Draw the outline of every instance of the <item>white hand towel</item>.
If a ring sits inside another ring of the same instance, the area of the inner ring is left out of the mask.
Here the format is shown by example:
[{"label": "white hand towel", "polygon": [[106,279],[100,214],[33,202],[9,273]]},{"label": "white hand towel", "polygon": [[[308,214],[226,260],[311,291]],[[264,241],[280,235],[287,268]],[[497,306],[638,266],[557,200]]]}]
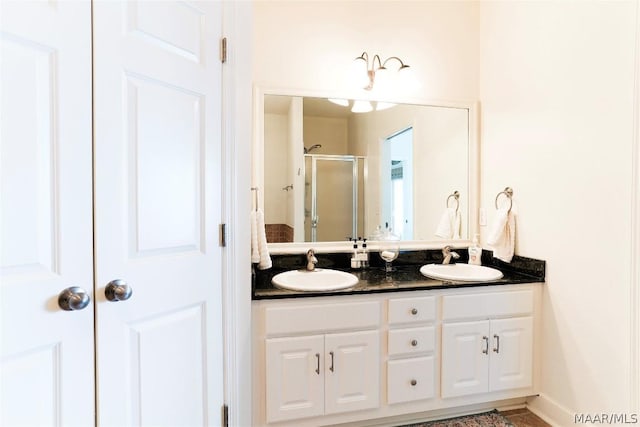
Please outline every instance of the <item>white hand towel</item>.
[{"label": "white hand towel", "polygon": [[454,215],[453,226],[453,231],[452,238],[455,239],[460,239],[461,237],[461,214],[459,210],[456,210]]},{"label": "white hand towel", "polygon": [[442,215],[439,223],[436,230],[435,235],[442,238],[447,239],[460,239],[460,234],[461,222],[460,211],[456,212],[455,208],[446,208]]},{"label": "white hand towel", "polygon": [[259,263],[260,259],[260,256],[258,244],[258,230],[256,210],[252,210],[251,215],[251,263]]},{"label": "white hand towel", "polygon": [[257,233],[258,246],[259,258],[258,268],[261,270],[268,269],[272,267],[272,261],[268,249],[266,235],[264,219],[264,214],[262,210],[258,209],[256,213]]},{"label": "white hand towel", "polygon": [[488,237],[487,243],[492,247],[494,257],[502,260],[508,263],[512,260],[514,254],[515,244],[515,216],[513,212],[506,208],[502,208],[497,211],[497,214]]}]

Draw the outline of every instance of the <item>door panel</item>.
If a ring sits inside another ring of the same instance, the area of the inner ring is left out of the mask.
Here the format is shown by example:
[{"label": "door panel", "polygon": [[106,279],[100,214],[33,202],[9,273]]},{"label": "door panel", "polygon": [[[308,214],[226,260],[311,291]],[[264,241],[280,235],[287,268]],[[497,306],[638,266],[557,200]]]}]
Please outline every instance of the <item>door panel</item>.
[{"label": "door panel", "polygon": [[[217,56],[221,29],[221,2],[95,2],[94,7],[94,42],[96,51],[94,69],[96,286],[97,311],[98,419],[102,426],[135,424],[172,425],[180,424],[203,425],[218,423],[222,399],[221,250],[217,243],[217,231],[221,216],[221,64]],[[126,301],[108,302],[104,294],[105,286],[114,279],[124,279],[132,288],[132,297]]]},{"label": "door panel", "polygon": [[81,286],[92,296],[93,283],[91,110],[91,10],[89,2],[36,2],[2,1],[0,33],[1,80],[0,213],[0,276],[0,425],[88,426],[94,423],[93,309],[91,304],[80,311],[66,312],[59,308],[57,298],[60,291],[72,286]]},{"label": "door panel", "polygon": [[[140,425],[158,426],[197,425],[202,423],[206,409],[202,401],[202,395],[206,393],[202,368],[206,361],[205,345],[206,339],[203,324],[205,318],[204,304],[187,307],[169,313],[159,313],[149,318],[134,322],[129,325],[130,360],[129,371],[138,373],[131,383],[132,394],[139,397],[138,401],[132,401],[134,418],[140,421]],[[188,406],[177,409],[173,406],[176,401],[185,402]],[[148,387],[154,390],[162,390],[162,393],[149,393],[142,387]]]},{"label": "door panel", "polygon": [[532,317],[491,320],[492,345],[490,367],[490,387],[491,391],[528,387],[532,386],[533,324]]},{"label": "door panel", "polygon": [[324,335],[302,337],[266,339],[266,388],[265,393],[267,422],[271,422],[322,415],[324,411],[324,380],[325,374],[321,365],[324,346]]},{"label": "door panel", "polygon": [[129,185],[128,191],[132,196],[128,228],[130,232],[131,257],[199,250],[205,241],[201,224],[204,212],[201,195],[205,177],[203,173],[204,160],[203,119],[204,96],[169,86],[164,83],[128,75],[126,87],[126,108],[127,116],[126,131],[129,149],[129,163],[128,167]]},{"label": "door panel", "polygon": [[442,324],[442,397],[451,397],[486,392],[488,391],[489,343],[489,321]]},{"label": "door panel", "polygon": [[325,335],[325,374],[326,380],[325,403],[325,410],[326,414],[373,408],[379,407],[380,375],[380,348],[378,331],[366,331],[360,332]]}]

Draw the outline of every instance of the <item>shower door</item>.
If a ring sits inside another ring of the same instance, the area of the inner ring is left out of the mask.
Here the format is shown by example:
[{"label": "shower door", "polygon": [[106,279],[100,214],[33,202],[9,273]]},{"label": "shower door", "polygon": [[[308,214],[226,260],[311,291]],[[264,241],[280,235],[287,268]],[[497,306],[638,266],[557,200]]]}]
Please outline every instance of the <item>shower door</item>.
[{"label": "shower door", "polygon": [[340,241],[363,235],[364,225],[364,179],[366,168],[366,159],[360,156],[340,155],[308,155],[305,158],[305,241],[315,242],[320,241]]}]

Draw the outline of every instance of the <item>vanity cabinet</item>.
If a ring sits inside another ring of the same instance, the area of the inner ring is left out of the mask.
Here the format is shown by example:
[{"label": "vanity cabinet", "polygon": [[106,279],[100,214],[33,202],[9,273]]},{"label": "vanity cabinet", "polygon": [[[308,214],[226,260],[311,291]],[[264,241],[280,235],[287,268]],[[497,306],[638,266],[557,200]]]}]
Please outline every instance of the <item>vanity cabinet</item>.
[{"label": "vanity cabinet", "polygon": [[[533,302],[533,294],[529,291],[482,295],[444,296],[443,301],[442,347],[442,378],[441,393],[443,398],[531,387],[533,379]],[[458,320],[475,317],[497,317],[484,320],[447,322],[447,320]],[[519,316],[515,317],[496,318],[500,316]]]},{"label": "vanity cabinet", "polygon": [[409,413],[416,418],[429,418],[434,410],[443,416],[456,414],[459,408],[471,405],[493,407],[507,400],[521,399],[536,394],[537,368],[534,343],[538,343],[540,284],[520,284],[467,288],[418,290],[410,292],[392,292],[254,301],[253,426],[304,427],[350,423],[355,426],[372,425],[371,420],[381,420],[390,425],[402,425]]},{"label": "vanity cabinet", "polygon": [[[269,338],[265,339],[266,418],[268,423],[379,407],[380,395],[380,334],[378,327],[380,320],[380,304],[370,303],[304,305],[299,307],[284,307],[267,310],[268,335],[285,334],[289,336]],[[349,331],[308,335],[304,334],[320,330],[328,331],[342,329],[354,329]],[[355,330],[373,327],[373,330]]]},{"label": "vanity cabinet", "polygon": [[361,331],[348,333],[270,339],[266,340],[266,350],[267,420],[270,422],[373,408],[379,406],[379,331]]}]

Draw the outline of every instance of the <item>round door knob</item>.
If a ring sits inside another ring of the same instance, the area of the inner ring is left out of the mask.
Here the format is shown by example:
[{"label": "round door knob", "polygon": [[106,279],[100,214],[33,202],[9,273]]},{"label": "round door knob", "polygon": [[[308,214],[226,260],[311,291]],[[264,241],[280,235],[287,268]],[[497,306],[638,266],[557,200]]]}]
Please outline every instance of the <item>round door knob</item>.
[{"label": "round door knob", "polygon": [[415,339],[411,341],[411,346],[416,347],[418,344],[417,339],[416,341]]},{"label": "round door knob", "polygon": [[418,310],[416,308],[412,308],[411,310],[411,314],[413,315],[417,315],[418,314]]},{"label": "round door knob", "polygon": [[83,289],[79,287],[74,286],[63,290],[58,297],[58,304],[60,308],[66,311],[72,311],[81,310],[87,307],[90,302],[90,298],[87,292]]},{"label": "round door knob", "polygon": [[410,383],[412,386],[416,386],[417,385],[417,381],[414,379],[412,379]]},{"label": "round door knob", "polygon": [[114,302],[127,300],[131,297],[132,293],[132,289],[125,281],[120,279],[116,279],[108,283],[105,289],[105,297],[110,301]]}]

